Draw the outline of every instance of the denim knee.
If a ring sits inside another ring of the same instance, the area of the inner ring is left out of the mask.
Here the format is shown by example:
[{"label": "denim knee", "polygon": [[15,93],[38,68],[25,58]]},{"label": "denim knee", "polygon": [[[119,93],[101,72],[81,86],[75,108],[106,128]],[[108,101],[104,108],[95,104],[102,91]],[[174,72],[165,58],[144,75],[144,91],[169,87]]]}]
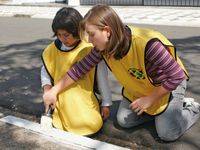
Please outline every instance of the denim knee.
[{"label": "denim knee", "polygon": [[159,138],[165,141],[170,141],[168,142],[173,141],[177,139],[181,136],[182,132],[181,128],[179,127],[173,128],[175,129],[170,128],[166,129],[167,128],[160,128],[156,127],[158,136],[159,136]]},{"label": "denim knee", "polygon": [[119,113],[118,112],[117,117],[116,115],[118,125],[124,128],[128,128],[127,123],[125,120],[125,116]]}]

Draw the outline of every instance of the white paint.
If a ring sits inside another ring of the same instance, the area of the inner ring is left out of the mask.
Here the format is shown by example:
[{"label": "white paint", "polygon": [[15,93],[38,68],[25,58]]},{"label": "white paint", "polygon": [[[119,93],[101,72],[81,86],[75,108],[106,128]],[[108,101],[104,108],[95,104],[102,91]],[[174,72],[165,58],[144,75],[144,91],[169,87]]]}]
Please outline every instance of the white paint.
[{"label": "white paint", "polygon": [[41,128],[44,129],[49,129],[53,128],[52,123],[52,118],[44,115],[42,115],[40,122]]},{"label": "white paint", "polygon": [[86,137],[67,132],[57,129],[54,128],[50,129],[42,129],[39,123],[34,122],[12,116],[7,116],[5,117],[0,119],[0,121],[14,125],[30,130],[33,132],[44,135],[57,141],[59,141],[64,144],[72,145],[84,148],[85,149],[107,150],[127,150],[127,148],[125,148],[111,144],[104,142],[103,142]]}]

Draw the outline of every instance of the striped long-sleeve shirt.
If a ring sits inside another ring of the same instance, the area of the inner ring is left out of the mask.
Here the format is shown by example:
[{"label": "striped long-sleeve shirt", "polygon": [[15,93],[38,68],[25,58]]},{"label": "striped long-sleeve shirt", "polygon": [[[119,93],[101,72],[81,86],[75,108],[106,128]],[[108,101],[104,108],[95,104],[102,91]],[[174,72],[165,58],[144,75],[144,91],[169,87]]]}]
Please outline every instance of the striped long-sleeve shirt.
[{"label": "striped long-sleeve shirt", "polygon": [[[153,41],[148,43],[146,50],[146,55],[145,62],[147,75],[151,78],[154,84],[160,84],[166,89],[170,91],[174,90],[184,79],[185,77],[184,71],[182,70],[180,66],[174,59],[168,51],[163,45],[160,41]],[[100,62],[103,58],[101,54],[98,50],[94,48],[91,51],[84,59],[77,63],[67,72],[70,77],[75,81],[81,78],[85,74],[93,67]]]}]

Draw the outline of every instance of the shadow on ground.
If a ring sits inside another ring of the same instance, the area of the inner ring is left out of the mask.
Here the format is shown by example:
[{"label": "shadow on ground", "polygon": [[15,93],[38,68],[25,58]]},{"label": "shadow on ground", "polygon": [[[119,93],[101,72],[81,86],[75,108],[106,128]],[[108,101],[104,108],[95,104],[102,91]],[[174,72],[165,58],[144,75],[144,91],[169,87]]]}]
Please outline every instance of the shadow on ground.
[{"label": "shadow on ground", "polygon": [[[40,68],[42,63],[40,58],[42,51],[52,40],[46,39],[41,39],[30,43],[26,43],[16,44],[4,46],[0,45],[0,66],[1,64],[0,73],[0,92],[1,90],[0,106],[25,114],[35,115],[39,117],[43,111],[42,97],[41,93],[40,80]],[[144,147],[152,149],[178,149],[178,150],[183,148],[193,150],[200,149],[199,139],[200,125],[199,121],[195,126],[187,131],[185,135],[181,137],[178,141],[169,143],[164,143],[160,141],[156,134],[154,126],[154,122],[150,122],[144,125],[139,126],[133,129],[123,129],[117,126],[113,126],[113,122],[115,122],[116,111],[120,101],[115,101],[112,109],[112,113],[110,119],[105,123],[103,128],[99,135],[98,134],[96,138],[118,145],[123,144],[128,147],[132,148],[143,149]],[[200,59],[200,37],[189,37],[184,39],[172,39],[172,41],[177,47],[177,51],[186,66],[191,77],[188,87],[187,95],[194,97],[200,102],[199,94],[200,88],[200,80],[198,77],[200,73]],[[9,138],[15,140],[13,135],[14,135],[12,128],[8,126],[10,134]],[[116,94],[121,94],[113,89],[112,92]],[[114,79],[109,82],[116,82]],[[115,86],[110,88],[115,89]],[[124,141],[122,143],[120,139]],[[34,142],[29,144],[34,144]]]},{"label": "shadow on ground", "polygon": [[198,36],[196,37],[191,37],[184,39],[172,39],[172,41],[177,47],[177,51],[182,60],[184,64],[187,69],[190,76],[190,79],[188,83],[187,93],[190,94],[192,94],[200,103],[200,81],[199,77],[200,71],[200,37]]},{"label": "shadow on ground", "polygon": [[1,56],[0,57],[0,62],[1,66],[0,73],[0,90],[1,92],[0,105],[7,108],[27,114],[40,115],[43,111],[43,106],[41,96],[40,78],[41,56],[42,51],[46,45],[48,45],[51,41],[47,39],[42,39],[30,43],[26,43],[9,45],[4,47],[0,47]]}]

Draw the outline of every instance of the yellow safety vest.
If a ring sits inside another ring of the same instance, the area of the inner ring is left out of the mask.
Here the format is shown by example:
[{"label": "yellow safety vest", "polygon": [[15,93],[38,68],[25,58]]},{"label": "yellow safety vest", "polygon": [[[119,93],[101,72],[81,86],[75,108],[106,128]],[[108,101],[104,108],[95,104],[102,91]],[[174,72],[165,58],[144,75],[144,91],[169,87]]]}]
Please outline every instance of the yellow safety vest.
[{"label": "yellow safety vest", "polygon": [[[162,43],[168,47],[170,53],[177,61],[185,72],[187,78],[187,73],[182,63],[176,54],[175,49],[172,43],[165,37],[160,33],[156,31],[143,28],[131,27],[132,37],[131,41],[132,40],[130,48],[126,56],[119,60],[115,60],[112,56],[112,58],[105,58],[106,61],[116,78],[121,84],[123,87],[122,93],[124,97],[125,97],[131,101],[133,101],[141,97],[150,95],[153,91],[155,91],[158,87],[152,84],[152,80],[147,75],[145,68],[145,49],[148,42],[153,39],[159,39]],[[145,111],[147,113],[151,115],[156,115],[164,111],[166,108],[168,104],[170,94],[169,94],[156,101],[158,102],[157,103]]]},{"label": "yellow safety vest", "polygon": [[[53,115],[53,125],[57,128],[82,135],[87,135],[96,133],[102,126],[103,122],[101,117],[99,108],[99,104],[93,91],[95,74],[95,67],[81,79],[69,87],[65,89],[58,95],[58,99],[56,105]],[[53,80],[53,83],[56,84],[66,72],[72,66],[79,61],[91,50],[92,46],[86,42],[82,41],[73,50],[65,52],[58,49],[54,43],[51,43],[44,51],[42,55],[43,62],[49,74]]]}]

